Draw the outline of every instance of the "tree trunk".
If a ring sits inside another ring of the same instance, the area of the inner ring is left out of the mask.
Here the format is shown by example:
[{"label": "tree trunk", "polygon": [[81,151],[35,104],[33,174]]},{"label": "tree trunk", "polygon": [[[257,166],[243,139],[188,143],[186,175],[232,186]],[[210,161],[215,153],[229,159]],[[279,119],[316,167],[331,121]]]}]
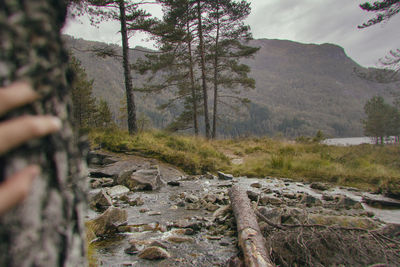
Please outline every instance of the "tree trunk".
[{"label": "tree trunk", "polygon": [[208,98],[207,87],[206,76],[205,55],[204,39],[203,35],[202,22],[201,1],[197,0],[197,15],[198,23],[199,45],[199,49],[201,61],[200,64],[201,72],[202,86],[203,96],[204,106],[205,128],[205,134],[207,139],[211,138],[210,126],[208,108]]},{"label": "tree trunk", "polygon": [[86,168],[72,130],[70,122],[72,118],[68,86],[70,75],[66,75],[68,55],[62,47],[60,32],[66,13],[65,0],[37,0],[33,1],[23,0],[18,1],[6,0],[0,2],[0,67],[0,85],[3,86],[17,80],[28,80],[43,97],[35,103],[8,114],[8,118],[24,114],[54,114],[63,120],[63,129],[58,133],[32,142],[13,150],[2,158],[1,171],[2,178],[6,177],[25,166],[32,164],[39,164],[43,170],[41,176],[35,180],[32,191],[24,203],[15,208],[0,218],[0,266],[85,266],[84,216],[86,199],[86,179],[84,179]]},{"label": "tree trunk", "polygon": [[123,61],[123,65],[125,81],[125,86],[127,103],[128,121],[128,126],[129,134],[134,134],[137,132],[137,128],[136,109],[133,89],[132,80],[129,61],[129,45],[128,41],[126,20],[125,7],[125,0],[120,0],[119,5],[120,13],[121,31],[122,41]]},{"label": "tree trunk", "polygon": [[218,94],[218,69],[219,59],[218,55],[219,45],[220,23],[219,18],[219,1],[217,0],[217,19],[216,26],[217,28],[215,44],[215,48],[214,69],[214,96],[213,117],[213,121],[212,138],[215,139],[216,137],[217,114]]},{"label": "tree trunk", "polygon": [[273,265],[267,254],[267,250],[265,246],[265,241],[261,233],[257,220],[257,218],[251,207],[249,198],[247,196],[246,191],[240,190],[239,186],[235,185],[229,190],[229,194],[234,215],[236,219],[239,245],[243,253],[245,266],[250,267],[273,267]]},{"label": "tree trunk", "polygon": [[[194,73],[194,68],[192,53],[192,40],[188,39],[187,43],[188,47],[190,70],[191,89],[193,105],[193,115],[194,131],[196,136],[198,135],[199,131],[198,127],[197,110],[197,100],[195,84]],[[188,16],[187,23],[187,31],[188,35],[190,34],[189,15],[189,7],[187,7],[187,12]]]}]

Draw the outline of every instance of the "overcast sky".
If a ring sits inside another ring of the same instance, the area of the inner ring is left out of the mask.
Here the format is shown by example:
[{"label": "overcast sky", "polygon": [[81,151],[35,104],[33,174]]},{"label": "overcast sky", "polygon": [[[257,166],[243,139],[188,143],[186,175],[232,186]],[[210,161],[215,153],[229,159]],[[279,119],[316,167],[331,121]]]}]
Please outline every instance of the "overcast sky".
[{"label": "overcast sky", "polygon": [[[342,46],[345,50],[347,55],[363,66],[376,66],[378,59],[384,56],[392,49],[400,48],[400,14],[394,17],[386,23],[379,24],[362,30],[356,28],[374,15],[361,10],[358,5],[366,1],[364,0],[274,0],[251,0],[252,13],[247,20],[252,30],[254,38],[285,39],[303,43],[333,43]],[[64,32],[79,38],[110,43],[120,44],[119,25],[115,22],[104,23],[98,28],[91,26],[86,18],[80,18],[81,22],[69,20],[64,28]],[[131,46],[141,45],[147,47],[152,47],[151,43],[145,35],[137,34],[130,41]],[[151,5],[146,9],[155,16],[161,17],[162,13],[159,7]]]}]

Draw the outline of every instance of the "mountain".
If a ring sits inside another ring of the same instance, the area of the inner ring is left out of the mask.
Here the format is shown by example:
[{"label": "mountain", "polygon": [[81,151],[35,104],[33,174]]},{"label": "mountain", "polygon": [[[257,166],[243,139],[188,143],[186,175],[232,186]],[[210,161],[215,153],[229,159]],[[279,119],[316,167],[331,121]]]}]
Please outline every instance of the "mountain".
[{"label": "mountain", "polygon": [[[242,95],[250,99],[252,103],[239,114],[233,117],[221,114],[220,121],[220,135],[227,136],[276,134],[281,133],[287,136],[314,135],[318,129],[329,135],[337,137],[352,136],[363,136],[361,120],[364,116],[363,106],[370,97],[380,95],[391,101],[392,87],[364,80],[357,76],[354,70],[367,71],[347,56],[342,47],[332,44],[305,44],[284,40],[257,39],[250,42],[252,46],[260,47],[258,53],[252,58],[242,61],[251,67],[251,75],[256,81],[256,88],[252,90],[243,90]],[[94,95],[98,98],[103,98],[109,103],[116,119],[121,123],[125,122],[123,118],[118,118],[124,97],[123,71],[120,60],[111,58],[101,58],[88,51],[93,47],[105,47],[120,51],[119,46],[83,40],[65,36],[66,45],[74,56],[80,60],[89,77],[94,80]],[[162,94],[146,96],[142,93],[136,93],[139,117],[149,117],[155,127],[163,127],[168,124],[177,113],[177,110],[161,111],[157,110],[157,106],[165,101],[168,97],[172,97],[171,93],[167,92]],[[148,50],[144,48],[137,48],[131,51],[131,63],[143,56]],[[134,84],[139,84],[145,79],[133,73]],[[226,114],[233,114],[224,108]]]}]

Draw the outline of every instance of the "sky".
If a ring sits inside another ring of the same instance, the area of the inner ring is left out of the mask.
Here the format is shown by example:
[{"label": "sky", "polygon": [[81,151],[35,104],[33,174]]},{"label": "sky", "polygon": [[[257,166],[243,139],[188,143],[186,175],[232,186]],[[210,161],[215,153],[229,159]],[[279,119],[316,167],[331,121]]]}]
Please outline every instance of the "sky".
[{"label": "sky", "polygon": [[[378,60],[388,54],[390,50],[400,48],[400,13],[387,22],[363,29],[356,28],[375,14],[362,11],[359,7],[365,0],[259,0],[247,0],[251,3],[252,13],[245,22],[250,25],[254,39],[266,38],[271,39],[282,39],[305,43],[313,43],[317,44],[330,43],[339,45],[345,49],[346,54],[359,64],[366,67],[378,67]],[[98,28],[91,26],[87,18],[81,17],[79,22],[75,19],[69,19],[64,28],[64,33],[83,39],[109,43],[120,44],[119,24],[115,22],[102,23]],[[129,40],[132,47],[139,45],[152,49],[152,43],[148,36],[141,34],[136,34]],[[160,6],[148,5],[146,9],[155,16],[162,17],[162,12]]]}]

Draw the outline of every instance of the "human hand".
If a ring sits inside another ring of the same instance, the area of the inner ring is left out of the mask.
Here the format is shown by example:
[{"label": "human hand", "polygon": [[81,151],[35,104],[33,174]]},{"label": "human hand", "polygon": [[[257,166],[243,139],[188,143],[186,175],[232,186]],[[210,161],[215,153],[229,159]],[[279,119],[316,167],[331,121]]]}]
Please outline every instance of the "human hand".
[{"label": "human hand", "polygon": [[[41,115],[36,116],[27,115],[11,119],[0,123],[0,156],[14,148],[29,140],[41,137],[57,131],[61,128],[61,122],[59,118],[53,116]],[[14,206],[22,201],[29,193],[34,178],[38,176],[40,172],[39,166],[35,165],[31,165],[17,172],[0,184],[0,216]],[[24,82],[16,82],[9,86],[0,89],[0,116],[13,109],[35,101],[40,96],[32,89],[30,85]]]}]

